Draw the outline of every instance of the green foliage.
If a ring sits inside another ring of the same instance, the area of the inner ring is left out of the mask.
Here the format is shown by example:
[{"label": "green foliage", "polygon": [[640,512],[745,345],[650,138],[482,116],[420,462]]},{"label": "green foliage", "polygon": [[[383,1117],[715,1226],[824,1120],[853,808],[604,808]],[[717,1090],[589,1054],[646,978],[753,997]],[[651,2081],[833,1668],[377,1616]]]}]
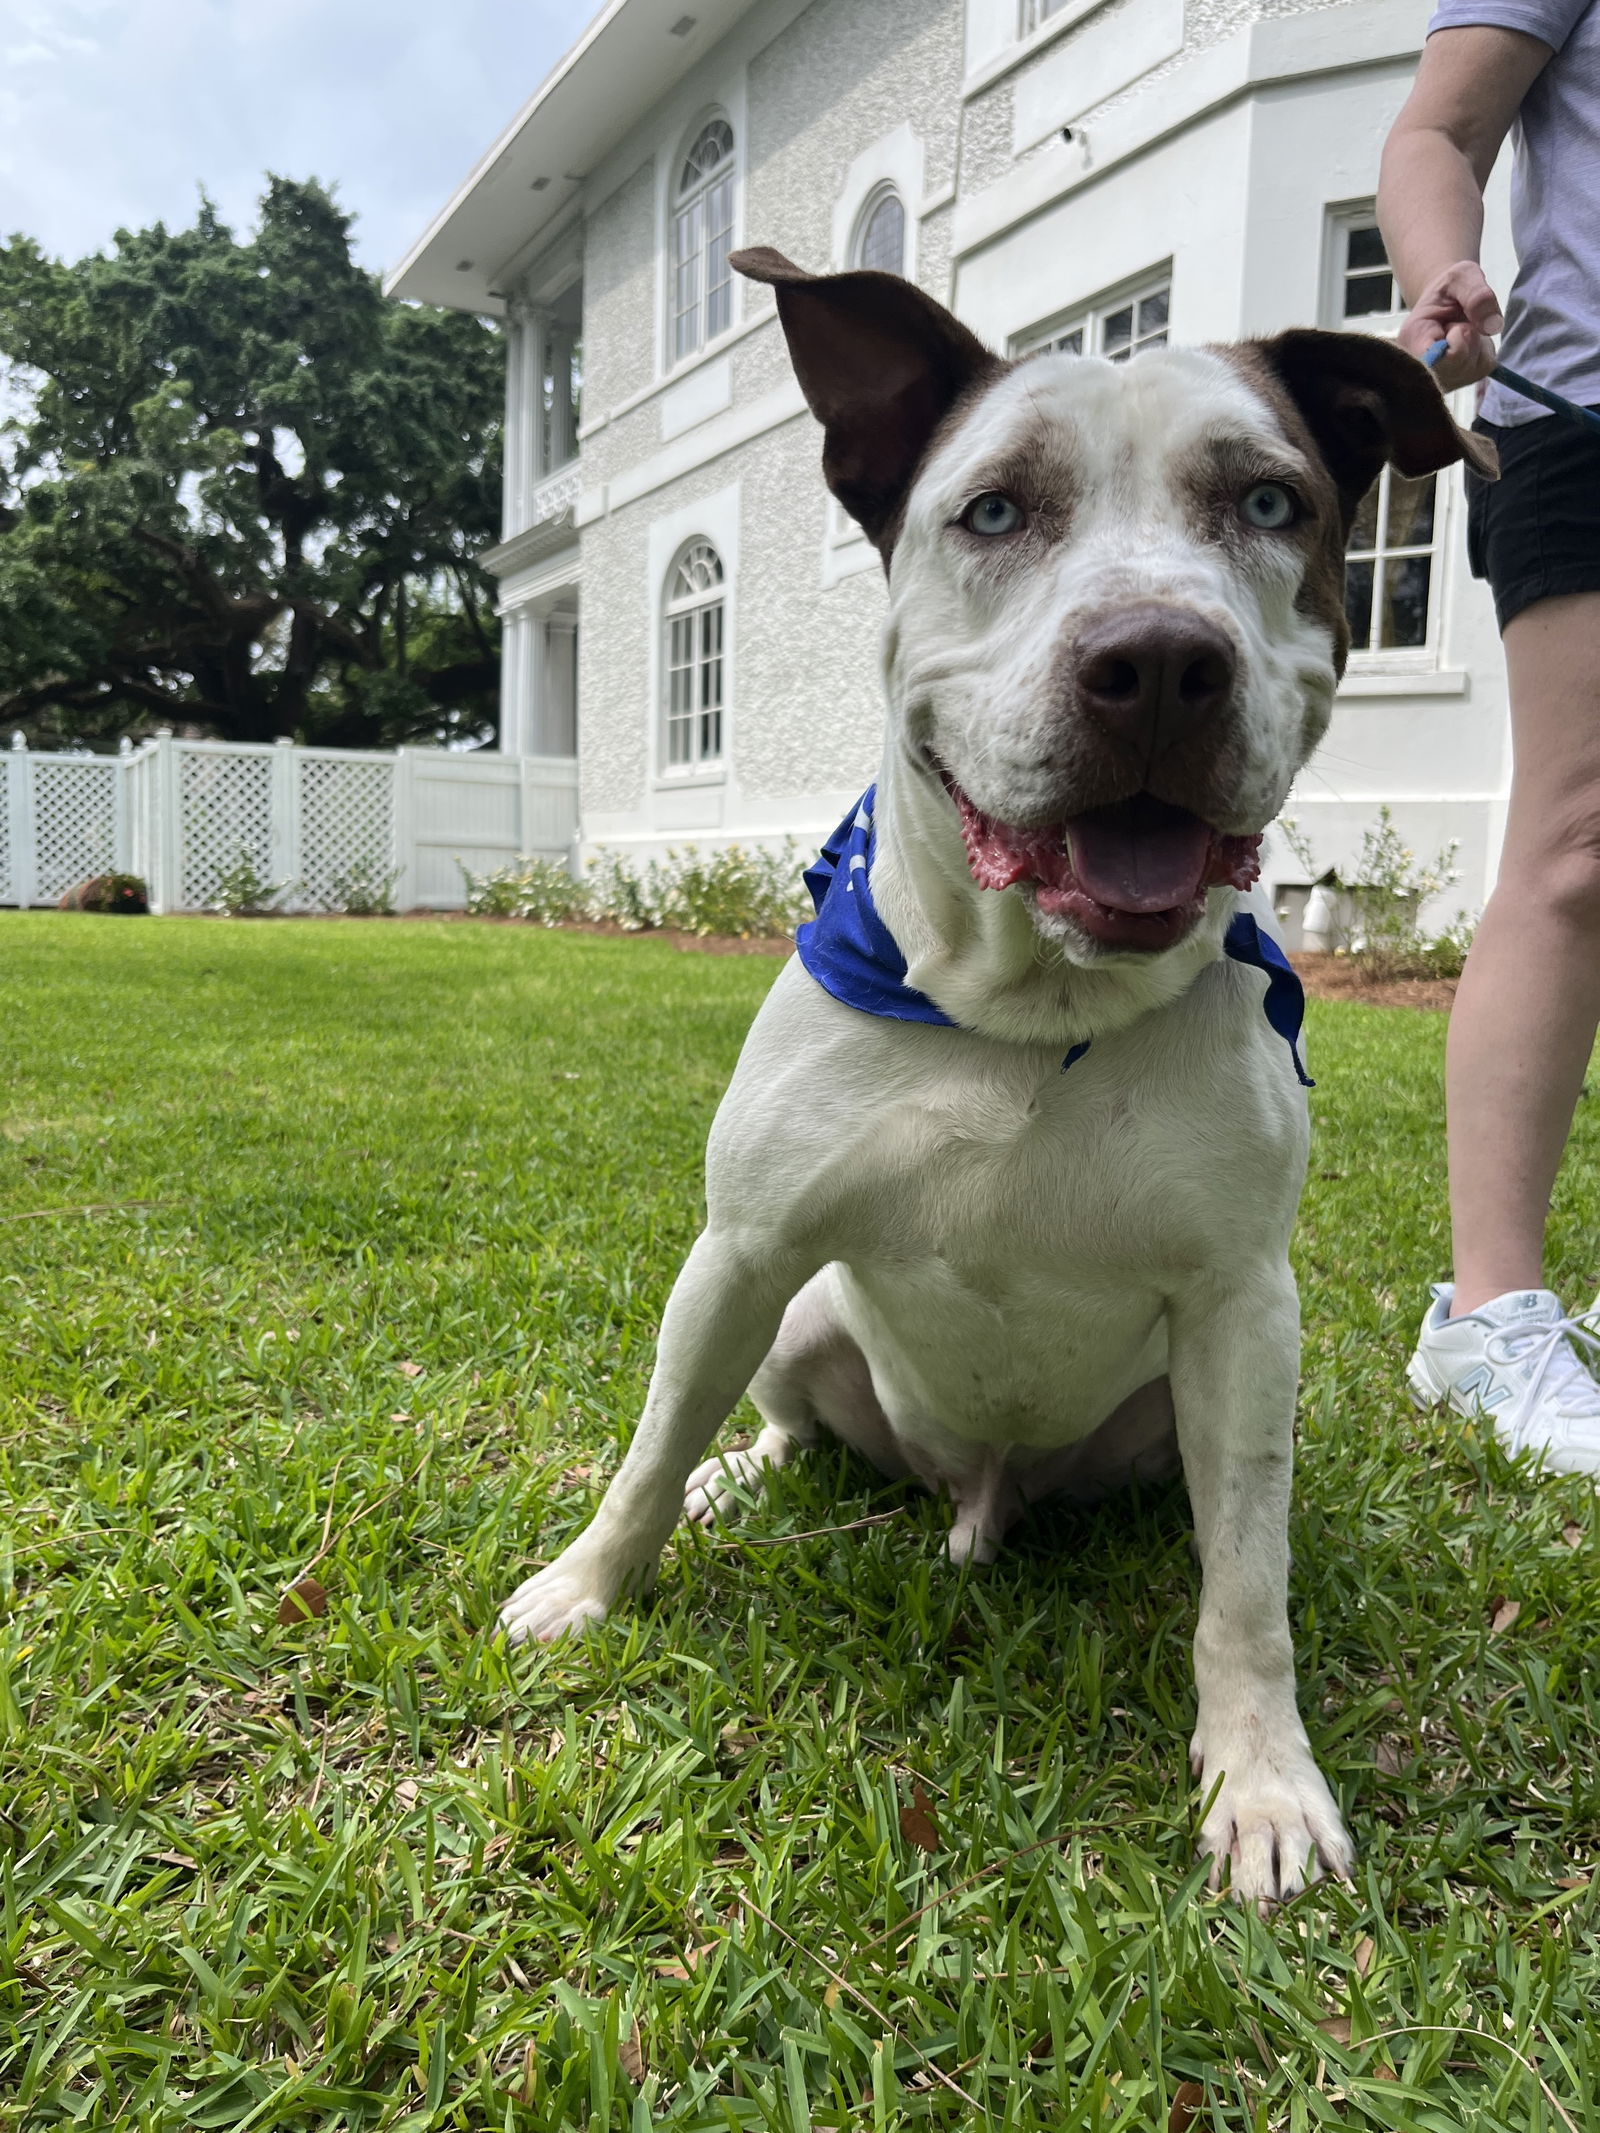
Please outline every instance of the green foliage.
[{"label": "green foliage", "polygon": [[[1307,1325],[1290,1592],[1305,1721],[1362,1849],[1352,1888],[1317,1889],[1265,1923],[1196,1889],[1186,1760],[1197,1583],[1182,1487],[1033,1515],[995,1566],[958,1574],[939,1557],[949,1508],[829,1445],[794,1461],[744,1523],[675,1535],[654,1592],[575,1644],[508,1654],[490,1634],[495,1602],[586,1520],[638,1415],[666,1291],[700,1221],[703,1137],[775,960],[676,954],[649,940],[431,923],[239,927],[0,913],[0,998],[11,1058],[0,1106],[7,1309],[0,1316],[0,2126],[28,2133],[645,2133],[1159,2133],[1180,2083],[1204,2084],[1198,2133],[1600,2133],[1599,1507],[1590,1486],[1509,1469],[1486,1432],[1408,1409],[1402,1362],[1448,1245],[1442,1175],[1443,1017],[1310,1003],[1316,1153],[1297,1243]],[[1551,1281],[1577,1302],[1600,1275],[1600,1109],[1583,1104],[1552,1217]],[[279,1597],[314,1561],[327,1613],[280,1627]],[[924,1784],[939,1848],[907,1843],[898,1817]]]},{"label": "green foliage", "polygon": [[207,202],[191,230],[119,231],[113,253],[61,264],[22,236],[0,247],[0,352],[24,404],[0,434],[0,718],[50,745],[79,744],[170,725],[227,738],[374,746],[493,730],[498,637],[488,589],[471,559],[495,534],[502,383],[499,335],[481,319],[385,302],[374,277],[351,261],[347,218],[319,185],[272,178],[253,235],[237,239]]},{"label": "green foliage", "polygon": [[393,913],[393,892],[402,870],[396,866],[385,867],[375,860],[358,860],[345,871],[333,874],[328,908],[350,916],[375,916]]},{"label": "green foliage", "polygon": [[590,883],[575,878],[564,863],[543,858],[528,858],[479,876],[462,866],[466,890],[466,909],[470,915],[530,920],[547,926],[597,916]]},{"label": "green foliage", "polygon": [[800,878],[802,867],[792,838],[780,849],[726,845],[704,856],[692,845],[647,869],[642,897],[653,924],[704,936],[780,937],[790,933],[810,906]]},{"label": "green foliage", "polygon": [[298,885],[292,880],[274,883],[260,872],[253,854],[241,842],[237,858],[218,878],[208,907],[230,917],[261,915],[270,911]]},{"label": "green foliage", "polygon": [[693,845],[641,864],[602,848],[578,880],[559,862],[532,858],[478,877],[464,868],[469,913],[527,919],[550,925],[577,919],[614,923],[629,931],[677,930],[703,937],[780,938],[789,935],[811,906],[803,887],[797,845],[789,838],[781,848],[725,846],[704,855]]},{"label": "green foliage", "polygon": [[1277,826],[1310,879],[1325,881],[1344,902],[1344,950],[1365,974],[1375,979],[1454,976],[1462,969],[1474,928],[1462,923],[1434,936],[1423,932],[1419,918],[1424,904],[1460,879],[1453,865],[1459,841],[1453,840],[1428,863],[1419,863],[1414,850],[1404,844],[1387,804],[1382,804],[1376,824],[1365,831],[1356,861],[1347,873],[1336,869],[1320,872],[1308,839],[1293,819],[1285,819]]},{"label": "green foliage", "polygon": [[91,878],[62,898],[62,907],[105,914],[147,914],[149,907],[148,887],[140,877],[127,873],[109,873]]}]

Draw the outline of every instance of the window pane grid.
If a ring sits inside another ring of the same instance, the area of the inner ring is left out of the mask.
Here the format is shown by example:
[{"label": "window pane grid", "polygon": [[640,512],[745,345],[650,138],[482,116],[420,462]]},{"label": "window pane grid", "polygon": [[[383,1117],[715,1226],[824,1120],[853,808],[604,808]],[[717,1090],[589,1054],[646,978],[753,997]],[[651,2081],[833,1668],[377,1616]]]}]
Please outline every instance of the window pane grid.
[{"label": "window pane grid", "polygon": [[1386,467],[1358,511],[1346,557],[1346,608],[1354,653],[1425,649],[1430,633],[1434,557],[1437,549],[1437,476],[1408,480]]},{"label": "window pane grid", "polygon": [[1170,289],[1163,287],[1143,297],[1135,299],[1105,314],[1101,322],[1100,352],[1113,362],[1127,361],[1147,347],[1166,346]]},{"label": "window pane grid", "polygon": [[700,343],[699,317],[700,307],[701,234],[704,221],[704,201],[696,200],[678,214],[676,225],[675,316],[676,327],[675,342],[678,357],[690,352]]},{"label": "window pane grid", "polygon": [[1109,304],[1091,308],[1070,323],[1056,326],[1040,339],[1019,349],[1020,354],[1051,352],[1079,355],[1089,350],[1113,362],[1126,362],[1147,349],[1168,345],[1171,285],[1165,282]]},{"label": "window pane grid", "polygon": [[1341,317],[1345,320],[1386,315],[1398,309],[1398,296],[1382,235],[1374,223],[1348,222],[1342,225],[1343,259],[1340,276]]},{"label": "window pane grid", "polygon": [[904,269],[905,212],[898,195],[886,190],[871,208],[864,225],[859,250],[859,266],[900,275]]},{"label": "window pane grid", "polygon": [[733,133],[726,121],[717,119],[704,126],[681,167],[674,220],[673,360],[691,354],[732,324],[733,283],[729,260],[733,237],[734,213]]},{"label": "window pane grid", "polygon": [[1027,36],[1057,12],[1066,4],[1066,0],[1020,0],[1019,36]]},{"label": "window pane grid", "polygon": [[722,752],[725,677],[723,571],[719,555],[709,542],[698,541],[682,552],[669,578],[667,606],[667,679],[665,695],[665,761],[668,769],[688,769],[720,759]]}]

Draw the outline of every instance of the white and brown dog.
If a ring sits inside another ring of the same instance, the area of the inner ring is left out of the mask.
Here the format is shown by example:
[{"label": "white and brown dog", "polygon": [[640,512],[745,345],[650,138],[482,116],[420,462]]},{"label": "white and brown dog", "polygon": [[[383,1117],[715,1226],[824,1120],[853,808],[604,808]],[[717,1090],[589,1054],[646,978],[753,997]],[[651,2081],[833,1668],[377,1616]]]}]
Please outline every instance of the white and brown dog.
[{"label": "white and brown dog", "polygon": [[[821,952],[789,963],[757,1016],[709,1140],[706,1225],[671,1294],[644,1416],[592,1524],[504,1606],[513,1636],[553,1639],[648,1582],[678,1516],[711,1517],[730,1476],[751,1483],[827,1428],[894,1475],[911,1474],[953,1498],[952,1558],[987,1560],[1024,1506],[1055,1490],[1091,1497],[1135,1473],[1185,1472],[1202,1566],[1192,1761],[1209,1804],[1200,1844],[1240,1897],[1265,1904],[1351,1862],[1353,1850],[1297,1712],[1285,1592],[1299,1307],[1286,1251],[1306,1163],[1308,1118],[1291,1048],[1264,1016],[1261,975],[1231,955],[1260,837],[1325,727],[1347,647],[1341,555],[1354,508],[1386,460],[1413,477],[1486,450],[1458,429],[1424,367],[1375,338],[1305,331],[1236,346],[1154,351],[1127,365],[1048,354],[1006,364],[914,285],[873,271],[811,277],[768,249],[737,255],[739,271],[774,286],[797,377],[822,425],[826,481],[880,549],[888,572],[887,745],[873,809],[827,896],[869,889],[889,995],[853,1004]],[[750,1448],[696,1465],[747,1387],[766,1424]]]}]

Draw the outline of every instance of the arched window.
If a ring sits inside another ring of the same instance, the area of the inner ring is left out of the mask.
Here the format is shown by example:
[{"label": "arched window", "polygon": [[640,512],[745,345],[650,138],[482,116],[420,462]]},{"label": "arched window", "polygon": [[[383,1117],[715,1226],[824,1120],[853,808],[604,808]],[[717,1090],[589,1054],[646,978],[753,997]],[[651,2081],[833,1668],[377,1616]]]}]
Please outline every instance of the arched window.
[{"label": "arched window", "polygon": [[665,606],[664,766],[668,769],[688,769],[720,760],[723,748],[724,674],[724,573],[721,559],[710,541],[694,540],[680,552],[668,576]]},{"label": "arched window", "polygon": [[870,198],[859,224],[855,263],[860,267],[900,274],[904,272],[906,218],[903,205],[897,192],[886,185]]},{"label": "arched window", "polygon": [[676,361],[696,351],[732,323],[732,280],[728,262],[734,222],[734,135],[725,118],[708,120],[696,136],[679,169],[673,200],[673,354]]}]

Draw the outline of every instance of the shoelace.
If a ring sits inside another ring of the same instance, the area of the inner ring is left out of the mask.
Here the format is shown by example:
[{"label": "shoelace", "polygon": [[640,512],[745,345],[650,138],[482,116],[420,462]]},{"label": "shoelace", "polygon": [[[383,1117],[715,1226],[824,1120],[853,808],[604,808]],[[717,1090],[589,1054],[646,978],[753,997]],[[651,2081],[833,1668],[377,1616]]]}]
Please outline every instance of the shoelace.
[{"label": "shoelace", "polygon": [[1531,1367],[1522,1405],[1524,1417],[1532,1413],[1548,1388],[1553,1407],[1563,1420],[1600,1420],[1600,1387],[1570,1342],[1577,1341],[1600,1354],[1600,1332],[1594,1315],[1587,1314],[1543,1323],[1535,1327],[1498,1329],[1486,1338],[1484,1353],[1491,1364],[1528,1363]]}]

